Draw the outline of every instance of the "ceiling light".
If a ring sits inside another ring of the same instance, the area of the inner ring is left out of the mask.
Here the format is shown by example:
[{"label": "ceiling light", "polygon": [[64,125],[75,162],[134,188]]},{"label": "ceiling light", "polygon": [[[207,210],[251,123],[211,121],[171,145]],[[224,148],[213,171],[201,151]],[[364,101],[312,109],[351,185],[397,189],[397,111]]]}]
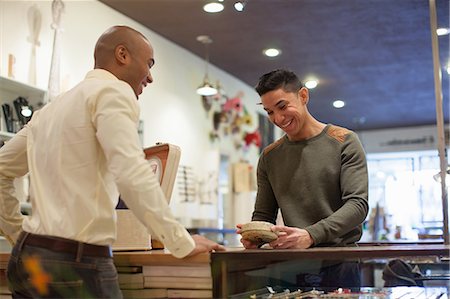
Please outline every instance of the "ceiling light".
[{"label": "ceiling light", "polygon": [[448,65],[447,66],[446,71],[448,72],[446,73],[450,75],[450,64]]},{"label": "ceiling light", "polygon": [[441,27],[442,28],[438,28],[436,31],[437,35],[440,36],[446,35],[450,33],[450,29],[449,28]]},{"label": "ceiling light", "polygon": [[305,87],[307,87],[309,89],[313,89],[318,85],[318,81],[316,80],[309,80],[305,82]]},{"label": "ceiling light", "polygon": [[343,107],[345,106],[345,102],[341,100],[337,100],[333,102],[333,106],[336,108],[338,108],[338,109]]},{"label": "ceiling light", "polygon": [[217,94],[217,89],[215,88],[206,80],[208,78],[206,78],[203,83],[197,90],[197,94],[204,96],[211,96]]},{"label": "ceiling light", "polygon": [[206,35],[202,35],[197,37],[197,41],[198,41],[204,44],[205,48],[205,74],[202,85],[197,89],[197,93],[200,95],[205,96],[211,96],[217,94],[217,89],[214,88],[209,82],[208,74],[209,56],[209,46],[212,42],[212,39],[208,36]]},{"label": "ceiling light", "polygon": [[246,1],[236,1],[234,5],[234,7],[237,11],[241,12],[243,11],[246,4]]},{"label": "ceiling light", "polygon": [[281,50],[274,48],[271,48],[263,50],[264,55],[268,56],[269,57],[275,57],[280,55],[281,54]]},{"label": "ceiling light", "polygon": [[215,13],[220,12],[224,9],[224,5],[221,3],[215,2],[212,2],[208,3],[203,6],[203,10],[206,12],[211,13]]}]

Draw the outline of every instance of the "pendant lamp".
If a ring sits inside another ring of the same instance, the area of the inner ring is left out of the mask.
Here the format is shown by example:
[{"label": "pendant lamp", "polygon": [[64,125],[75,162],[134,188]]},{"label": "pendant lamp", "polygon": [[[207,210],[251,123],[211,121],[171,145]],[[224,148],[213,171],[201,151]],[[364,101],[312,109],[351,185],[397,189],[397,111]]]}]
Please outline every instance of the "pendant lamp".
[{"label": "pendant lamp", "polygon": [[197,94],[204,96],[211,96],[217,94],[217,89],[212,86],[209,81],[208,73],[209,57],[209,44],[213,43],[212,42],[212,40],[209,36],[203,35],[197,37],[197,41],[198,41],[204,44],[205,48],[205,75],[202,83],[197,90]]}]

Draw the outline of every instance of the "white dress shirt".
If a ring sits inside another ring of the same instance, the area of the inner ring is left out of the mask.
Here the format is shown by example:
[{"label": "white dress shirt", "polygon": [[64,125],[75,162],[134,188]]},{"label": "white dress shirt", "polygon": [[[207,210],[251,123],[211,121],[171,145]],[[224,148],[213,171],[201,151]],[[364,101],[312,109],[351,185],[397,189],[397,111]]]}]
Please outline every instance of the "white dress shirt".
[{"label": "white dress shirt", "polygon": [[[112,245],[116,237],[116,216],[115,209],[119,193],[128,207],[146,227],[149,233],[164,243],[165,247],[176,257],[184,257],[194,249],[195,243],[185,228],[173,216],[158,181],[145,157],[139,142],[137,127],[140,112],[136,97],[131,87],[107,71],[100,69],[96,69],[89,72],[84,80],[74,88],[63,94],[34,114],[30,122],[0,149],[0,231],[14,242],[22,229],[30,233],[57,236],[100,245]],[[33,215],[24,217],[20,213],[19,202],[14,196],[13,179],[30,173],[30,196]]]}]

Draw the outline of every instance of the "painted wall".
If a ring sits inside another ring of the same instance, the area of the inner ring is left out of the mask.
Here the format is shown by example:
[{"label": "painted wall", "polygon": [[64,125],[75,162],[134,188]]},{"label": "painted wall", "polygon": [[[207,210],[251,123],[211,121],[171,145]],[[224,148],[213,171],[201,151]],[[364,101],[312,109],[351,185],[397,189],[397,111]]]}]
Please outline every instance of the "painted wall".
[{"label": "painted wall", "polygon": [[[204,60],[171,42],[145,27],[95,0],[67,0],[62,18],[61,56],[60,81],[62,91],[67,90],[83,79],[86,73],[93,68],[93,50],[97,39],[108,27],[115,25],[128,25],[140,31],[149,38],[154,48],[156,64],[152,71],[154,83],[147,87],[140,97],[141,115],[144,124],[143,145],[150,146],[157,142],[168,142],[179,146],[182,150],[180,165],[190,166],[199,181],[207,182],[211,172],[218,173],[220,154],[228,155],[230,163],[245,159],[255,166],[259,150],[254,146],[236,149],[231,137],[224,136],[220,142],[212,142],[209,137],[209,133],[212,129],[212,119],[202,106],[201,98],[194,92],[204,77]],[[8,73],[8,55],[13,54],[16,59],[14,70],[15,79],[19,81],[29,83],[29,74],[32,46],[28,39],[30,31],[26,16],[31,7],[37,8],[42,15],[39,36],[39,45],[36,51],[36,86],[47,90],[51,60],[54,32],[51,27],[52,19],[51,0],[34,1],[2,0],[0,4],[0,75],[6,77]],[[231,97],[243,91],[243,103],[254,120],[252,125],[244,129],[249,132],[255,130],[257,126],[256,104],[259,98],[252,88],[236,78],[210,64],[209,76],[212,81],[219,80],[227,95]],[[217,219],[217,204],[201,206],[197,203],[182,204],[175,185],[171,205],[176,215],[188,226],[193,218],[202,219]],[[253,204],[252,199],[254,195],[249,194],[245,202],[240,203],[245,210],[251,211]]]}]

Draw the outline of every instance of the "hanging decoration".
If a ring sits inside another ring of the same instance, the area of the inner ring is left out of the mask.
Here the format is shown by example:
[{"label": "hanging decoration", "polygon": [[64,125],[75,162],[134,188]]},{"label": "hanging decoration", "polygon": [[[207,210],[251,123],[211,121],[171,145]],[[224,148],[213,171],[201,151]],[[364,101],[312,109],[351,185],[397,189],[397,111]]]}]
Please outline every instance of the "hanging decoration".
[{"label": "hanging decoration", "polygon": [[211,142],[221,142],[226,140],[231,141],[236,149],[240,149],[247,150],[252,145],[259,147],[261,146],[261,137],[258,130],[254,131],[248,131],[254,126],[253,118],[244,105],[242,100],[244,93],[240,90],[234,97],[228,97],[218,82],[217,84],[217,94],[210,96],[202,96],[202,103],[203,107],[212,121],[212,128],[209,134]]},{"label": "hanging decoration", "polygon": [[31,52],[28,78],[29,76],[29,84],[36,86],[36,50],[39,45],[40,47],[39,35],[41,28],[42,17],[41,13],[36,4],[31,6],[28,10],[27,15],[29,31],[29,35],[27,41],[31,43]]},{"label": "hanging decoration", "polygon": [[256,145],[258,148],[261,147],[261,137],[260,133],[258,129],[251,133],[246,133],[244,138],[245,144],[247,147],[251,145],[252,144]]},{"label": "hanging decoration", "polygon": [[52,5],[52,12],[53,22],[51,26],[54,31],[54,35],[53,48],[50,71],[48,87],[48,101],[50,101],[56,97],[60,92],[60,53],[61,45],[60,43],[61,33],[63,30],[61,26],[61,16],[64,11],[65,6],[62,0],[53,0]]}]

